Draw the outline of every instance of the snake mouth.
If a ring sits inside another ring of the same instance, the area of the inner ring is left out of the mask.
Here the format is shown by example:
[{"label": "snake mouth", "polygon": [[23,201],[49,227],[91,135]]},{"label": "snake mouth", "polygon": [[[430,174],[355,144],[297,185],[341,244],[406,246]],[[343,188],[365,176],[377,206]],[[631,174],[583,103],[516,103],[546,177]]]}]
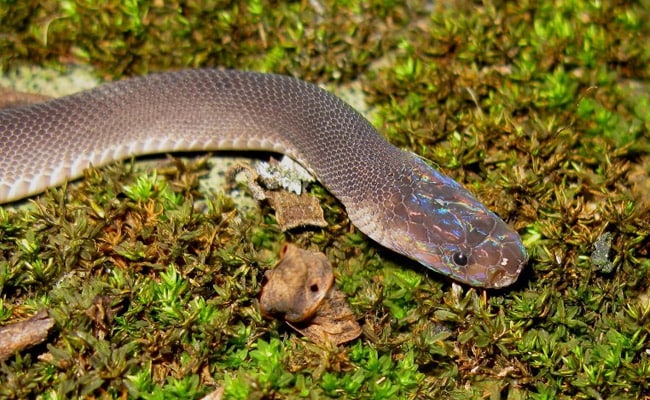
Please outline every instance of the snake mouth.
[{"label": "snake mouth", "polygon": [[[497,289],[509,286],[516,282],[527,261],[526,258],[520,262],[515,270],[504,268],[500,266],[493,266],[485,271],[485,267],[481,267],[484,271],[484,281],[482,285],[483,287]],[[468,276],[471,276],[471,272],[468,270]]]},{"label": "snake mouth", "polygon": [[522,269],[523,269],[524,263],[521,263],[519,267],[514,273],[506,271],[502,269],[493,269],[488,279],[488,284],[487,282],[486,287],[493,288],[497,289],[512,285],[518,278]]}]

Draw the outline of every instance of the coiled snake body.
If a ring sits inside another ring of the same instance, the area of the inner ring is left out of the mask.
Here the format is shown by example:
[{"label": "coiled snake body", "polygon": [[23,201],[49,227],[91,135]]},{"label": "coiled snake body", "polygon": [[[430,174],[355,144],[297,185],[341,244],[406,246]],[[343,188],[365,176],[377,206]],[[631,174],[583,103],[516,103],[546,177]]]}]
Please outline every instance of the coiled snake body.
[{"label": "coiled snake body", "polygon": [[345,207],[353,224],[377,242],[434,270],[471,285],[489,287],[503,287],[515,281],[527,259],[520,236],[457,183],[434,169],[416,155],[396,148],[379,135],[366,119],[338,98],[312,84],[285,76],[249,72],[194,69],[123,80],[70,96],[24,107],[0,110],[0,204],[31,195],[78,176],[90,165],[97,166],[136,155],[165,152],[209,150],[263,150],[287,154],[307,168]]}]

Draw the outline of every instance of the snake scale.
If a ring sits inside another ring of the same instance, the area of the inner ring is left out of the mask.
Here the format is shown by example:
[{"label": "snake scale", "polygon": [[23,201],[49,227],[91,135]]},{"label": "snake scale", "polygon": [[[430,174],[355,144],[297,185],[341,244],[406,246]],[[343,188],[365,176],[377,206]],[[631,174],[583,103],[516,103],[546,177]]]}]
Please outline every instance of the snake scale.
[{"label": "snake scale", "polygon": [[436,170],[415,154],[400,149],[387,142],[366,119],[340,99],[315,85],[288,76],[231,70],[192,69],[149,75],[106,84],[90,90],[42,103],[0,110],[0,204],[35,194],[80,176],[84,169],[139,155],[164,152],[223,150],[261,150],[286,154],[304,166],[344,205],[352,223],[373,240],[438,272],[474,286],[493,288],[507,286],[515,281],[527,260],[526,252],[518,234],[459,184]]}]

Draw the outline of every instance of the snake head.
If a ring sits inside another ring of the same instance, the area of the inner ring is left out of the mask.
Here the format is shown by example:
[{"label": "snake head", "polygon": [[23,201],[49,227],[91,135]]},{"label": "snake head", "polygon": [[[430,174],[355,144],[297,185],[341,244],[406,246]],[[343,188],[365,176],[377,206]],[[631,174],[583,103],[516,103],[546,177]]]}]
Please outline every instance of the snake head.
[{"label": "snake head", "polygon": [[495,288],[507,286],[515,282],[528,259],[519,234],[479,202],[474,196],[455,181],[432,168],[418,156],[412,155],[412,162],[407,171],[403,171],[401,191],[384,204],[384,217],[394,221],[389,232],[378,238],[384,245],[413,259],[433,270],[473,286]]}]

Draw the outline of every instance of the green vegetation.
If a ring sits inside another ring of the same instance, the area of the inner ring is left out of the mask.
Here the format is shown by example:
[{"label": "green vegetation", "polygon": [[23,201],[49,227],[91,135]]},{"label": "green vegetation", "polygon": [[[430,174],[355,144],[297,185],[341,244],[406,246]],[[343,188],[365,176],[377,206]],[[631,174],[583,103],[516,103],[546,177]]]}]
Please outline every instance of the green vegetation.
[{"label": "green vegetation", "polygon": [[[576,0],[501,2],[370,1],[361,6],[356,2],[176,1],[0,1],[0,67],[3,71],[27,63],[65,69],[68,63],[91,63],[100,77],[111,78],[181,67],[220,66],[286,73],[338,89],[353,80],[361,82],[376,125],[393,143],[423,155],[468,187],[520,231],[532,259],[517,284],[504,290],[484,291],[456,285],[380,248],[351,227],[341,206],[316,184],[310,190],[321,198],[329,228],[281,233],[268,209],[242,214],[218,187],[208,194],[197,192],[197,179],[207,169],[203,162],[179,162],[161,172],[134,172],[130,162],[90,171],[79,184],[52,190],[20,209],[0,208],[0,325],[11,324],[46,308],[57,323],[46,343],[0,362],[0,397],[198,398],[222,386],[228,399],[321,398],[393,398],[634,399],[650,396],[650,35],[650,3]],[[256,304],[264,271],[272,266],[284,240],[321,247],[336,265],[337,284],[346,294],[365,331],[359,340],[336,348],[323,348],[303,340],[283,324],[261,319]]]}]

